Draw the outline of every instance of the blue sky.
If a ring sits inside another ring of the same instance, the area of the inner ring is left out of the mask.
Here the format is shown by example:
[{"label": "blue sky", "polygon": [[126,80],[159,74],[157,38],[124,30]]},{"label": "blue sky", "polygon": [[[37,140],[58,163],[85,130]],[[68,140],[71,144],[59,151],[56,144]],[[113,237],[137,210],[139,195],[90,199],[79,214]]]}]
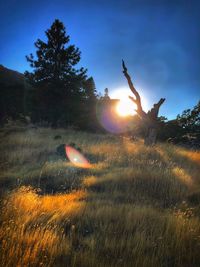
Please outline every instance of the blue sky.
[{"label": "blue sky", "polygon": [[43,0],[39,1],[11,0],[4,1],[0,0],[0,63],[9,68],[23,72],[30,68],[24,56],[35,51],[34,44],[37,38],[45,39],[44,31],[48,28],[57,17],[64,23],[71,38],[70,43],[76,45],[82,53],[80,65],[88,69],[88,75],[93,76],[98,91],[103,93],[104,88],[108,87],[111,93],[116,89],[127,88],[127,84],[121,69],[121,58],[125,60],[135,85],[144,97],[149,108],[162,97],[167,98],[161,109],[160,115],[164,115],[170,119],[175,117],[185,109],[194,106],[200,98],[200,21],[199,17],[200,11],[200,1],[190,0],[169,1],[155,0],[141,0],[123,1],[119,0],[101,1],[90,0],[80,1],[72,1],[62,0],[52,1]]}]

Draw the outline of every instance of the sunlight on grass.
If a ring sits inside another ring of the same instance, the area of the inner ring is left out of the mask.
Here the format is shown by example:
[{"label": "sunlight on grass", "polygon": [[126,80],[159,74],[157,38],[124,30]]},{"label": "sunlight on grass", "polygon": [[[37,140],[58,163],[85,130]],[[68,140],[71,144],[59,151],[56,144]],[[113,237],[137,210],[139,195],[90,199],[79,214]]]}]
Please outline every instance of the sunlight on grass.
[{"label": "sunlight on grass", "polygon": [[91,176],[86,178],[83,180],[83,185],[87,187],[89,187],[96,184],[97,182],[97,178],[95,176]]},{"label": "sunlight on grass", "polygon": [[191,151],[181,150],[177,152],[179,153],[179,154],[184,156],[193,161],[196,163],[198,163],[200,166],[200,152],[195,151]]},{"label": "sunlight on grass", "polygon": [[53,264],[54,258],[60,255],[69,253],[70,240],[64,232],[64,225],[75,217],[81,214],[85,204],[83,200],[86,196],[85,191],[79,191],[69,194],[49,196],[41,196],[34,190],[28,187],[22,187],[11,194],[4,200],[1,218],[3,222],[0,229],[0,239],[2,243],[2,252],[0,258],[1,266],[27,266],[30,264],[34,266],[39,266]]},{"label": "sunlight on grass", "polygon": [[[40,128],[36,130],[29,130],[8,135],[0,146],[0,164],[1,172],[0,176],[1,190],[0,244],[1,248],[0,261],[0,266],[11,267],[37,266],[58,267],[72,266],[79,267],[120,267],[124,266],[129,267],[135,266],[146,267],[174,266],[179,267],[198,267],[200,260],[200,213],[199,209],[200,193],[200,179],[199,152],[185,149],[167,144],[159,144],[154,147],[145,147],[141,141],[132,143],[126,139],[109,135],[98,135],[59,129],[55,130]],[[56,154],[56,147],[61,144],[72,142],[77,144],[92,164],[92,168],[88,169],[77,168]],[[62,140],[55,140],[54,135],[62,135]]]},{"label": "sunlight on grass", "polygon": [[179,179],[185,183],[189,186],[192,186],[193,185],[193,181],[191,176],[183,169],[181,168],[176,167],[172,169],[172,171],[176,176]]}]

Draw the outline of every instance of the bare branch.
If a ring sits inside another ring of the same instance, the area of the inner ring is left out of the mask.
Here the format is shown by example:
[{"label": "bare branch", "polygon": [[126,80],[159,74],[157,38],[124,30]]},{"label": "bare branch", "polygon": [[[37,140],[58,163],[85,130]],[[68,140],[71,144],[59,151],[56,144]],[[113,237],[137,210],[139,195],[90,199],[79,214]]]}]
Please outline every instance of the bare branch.
[{"label": "bare branch", "polygon": [[135,88],[132,82],[130,75],[129,76],[127,68],[124,61],[125,60],[122,60],[122,64],[124,76],[125,76],[128,82],[129,87],[133,94],[134,94],[135,98],[134,100],[134,98],[129,96],[129,97],[137,106],[137,112],[140,117],[145,117],[146,115],[147,114],[143,111],[141,103],[141,99],[139,94]]},{"label": "bare branch", "polygon": [[123,59],[122,62],[123,72],[128,82],[129,86],[129,87],[135,96],[138,103],[140,103],[141,106],[141,101],[139,93],[138,93],[133,84],[130,76],[128,73],[127,68],[125,65],[125,63]]},{"label": "bare branch", "polygon": [[131,96],[129,96],[129,100],[130,98],[136,105],[137,103],[137,102],[135,98]]},{"label": "bare branch", "polygon": [[124,61],[122,59],[122,63],[123,73],[127,80],[130,89],[134,95],[134,97],[132,96],[128,96],[137,107],[137,110],[135,110],[144,123],[146,135],[145,140],[145,144],[148,145],[154,145],[156,142],[158,125],[158,115],[160,107],[164,102],[166,98],[161,98],[158,103],[154,104],[152,109],[147,113],[143,111],[141,103],[141,99],[139,94],[135,88],[132,82],[130,75],[128,74],[128,70],[126,66]]},{"label": "bare branch", "polygon": [[148,112],[148,114],[151,118],[152,119],[156,119],[157,118],[160,107],[164,102],[165,100],[165,98],[161,98],[158,103],[154,104],[152,109]]}]

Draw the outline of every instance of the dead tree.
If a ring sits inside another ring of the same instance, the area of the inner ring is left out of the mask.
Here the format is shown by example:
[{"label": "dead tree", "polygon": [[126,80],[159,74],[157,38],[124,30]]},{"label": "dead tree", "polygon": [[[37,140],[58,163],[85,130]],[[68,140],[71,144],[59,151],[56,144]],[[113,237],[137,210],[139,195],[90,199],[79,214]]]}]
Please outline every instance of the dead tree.
[{"label": "dead tree", "polygon": [[141,99],[139,94],[135,88],[133,84],[130,76],[128,73],[127,68],[125,65],[124,61],[122,60],[123,73],[126,78],[130,89],[134,95],[134,97],[130,96],[129,97],[136,105],[137,107],[136,112],[143,122],[145,127],[145,139],[144,141],[146,145],[153,145],[156,143],[158,126],[158,114],[160,106],[162,105],[165,100],[165,98],[161,98],[158,103],[154,104],[152,109],[146,113],[142,108]]}]

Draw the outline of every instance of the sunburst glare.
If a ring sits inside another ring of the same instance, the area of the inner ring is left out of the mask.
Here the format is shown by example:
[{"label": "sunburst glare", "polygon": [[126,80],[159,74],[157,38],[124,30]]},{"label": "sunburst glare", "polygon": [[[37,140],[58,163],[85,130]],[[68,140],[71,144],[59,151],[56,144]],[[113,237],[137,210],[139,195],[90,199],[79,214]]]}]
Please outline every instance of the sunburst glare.
[{"label": "sunburst glare", "polygon": [[[117,114],[123,117],[124,117],[136,114],[136,110],[137,108],[136,104],[131,101],[129,97],[130,94],[130,96],[132,95],[130,89],[126,88],[122,88],[111,91],[110,96],[113,99],[119,99],[119,103],[116,106],[116,110]],[[146,99],[142,96],[142,103],[144,110],[146,110],[147,104],[147,103]]]},{"label": "sunburst glare", "polygon": [[122,98],[124,99],[120,99],[120,100],[116,107],[116,112],[117,110],[118,115],[125,117],[128,116],[133,115],[137,112],[135,112],[136,106],[132,101],[127,98]]}]

